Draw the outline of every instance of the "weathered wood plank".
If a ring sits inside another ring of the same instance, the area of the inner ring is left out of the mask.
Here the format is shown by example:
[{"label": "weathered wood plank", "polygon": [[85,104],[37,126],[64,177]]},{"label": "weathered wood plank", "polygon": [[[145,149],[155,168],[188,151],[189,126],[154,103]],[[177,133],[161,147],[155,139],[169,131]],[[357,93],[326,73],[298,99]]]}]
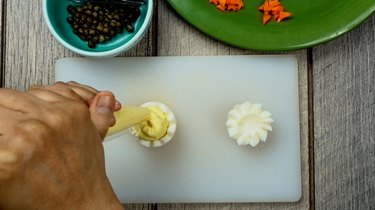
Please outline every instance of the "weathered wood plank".
[{"label": "weathered wood plank", "polygon": [[314,123],[315,151],[316,209],[375,209],[375,203],[375,73],[375,14],[369,20],[354,30],[332,42],[313,49]]},{"label": "weathered wood plank", "polygon": [[[13,0],[7,1],[6,14],[6,43],[4,65],[4,86],[20,90],[24,90],[32,84],[50,84],[54,82],[54,64],[58,58],[67,57],[77,57],[80,56],[70,51],[60,44],[52,35],[49,31],[42,16],[42,0],[34,1]],[[137,46],[128,52],[120,56],[147,56],[152,55],[155,51],[153,48],[153,27],[150,27],[149,32]]]},{"label": "weathered wood plank", "polygon": [[[157,55],[162,56],[202,55],[225,55],[248,54],[260,54],[260,52],[249,51],[236,48],[220,43],[201,33],[185,22],[167,5],[166,1],[159,1],[158,12],[157,45]],[[302,187],[303,194],[301,200],[296,203],[248,203],[196,204],[158,204],[158,209],[250,209],[308,209],[310,205],[309,202],[309,178],[308,147],[308,101],[307,56],[307,50],[291,52],[297,56],[299,63],[299,80],[300,102],[301,141]]]}]

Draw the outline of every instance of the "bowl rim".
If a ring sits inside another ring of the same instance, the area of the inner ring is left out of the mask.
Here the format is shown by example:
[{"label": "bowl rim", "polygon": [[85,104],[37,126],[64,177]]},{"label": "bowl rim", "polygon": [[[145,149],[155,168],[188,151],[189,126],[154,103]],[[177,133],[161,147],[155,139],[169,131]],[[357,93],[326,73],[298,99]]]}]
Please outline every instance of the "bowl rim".
[{"label": "bowl rim", "polygon": [[91,57],[112,57],[117,55],[131,48],[137,44],[142,38],[143,36],[146,32],[147,31],[151,21],[153,13],[153,0],[148,0],[148,5],[145,18],[143,23],[140,28],[133,37],[133,38],[124,44],[116,48],[107,51],[97,52],[91,52],[83,50],[73,46],[61,38],[56,32],[47,13],[47,1],[49,0],[43,0],[43,15],[46,23],[49,29],[49,30],[53,35],[59,42],[70,50],[84,56]]}]

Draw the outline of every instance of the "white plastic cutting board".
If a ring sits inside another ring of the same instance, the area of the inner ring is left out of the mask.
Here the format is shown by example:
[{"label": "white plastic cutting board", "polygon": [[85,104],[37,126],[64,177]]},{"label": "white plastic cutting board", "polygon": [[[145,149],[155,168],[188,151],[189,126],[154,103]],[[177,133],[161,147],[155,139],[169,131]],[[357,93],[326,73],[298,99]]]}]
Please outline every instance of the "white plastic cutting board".
[{"label": "white plastic cutting board", "polygon": [[[171,142],[160,148],[145,148],[128,133],[114,140],[104,143],[108,176],[118,197],[123,203],[236,202],[291,202],[299,200],[301,196],[301,183],[297,62],[294,56],[274,56],[223,56],[193,57],[158,57],[116,58],[107,60],[82,58],[78,59],[59,59],[56,64],[56,80],[65,81],[73,80],[90,85],[100,90],[111,90],[126,105],[139,105],[148,101],[159,101],[168,105],[175,112],[178,122],[176,135]],[[238,146],[235,141],[228,137],[225,124],[228,112],[234,105],[248,100],[255,103],[260,103],[274,115],[273,131],[269,135],[267,142],[261,143],[255,148],[248,146]]]}]

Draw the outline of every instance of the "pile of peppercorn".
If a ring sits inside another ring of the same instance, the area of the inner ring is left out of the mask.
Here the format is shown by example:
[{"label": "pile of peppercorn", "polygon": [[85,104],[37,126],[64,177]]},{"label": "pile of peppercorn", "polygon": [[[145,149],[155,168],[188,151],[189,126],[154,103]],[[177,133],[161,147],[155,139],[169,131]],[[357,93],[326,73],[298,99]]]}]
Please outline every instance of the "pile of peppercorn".
[{"label": "pile of peppercorn", "polygon": [[82,5],[76,6],[68,5],[67,10],[70,15],[67,19],[67,22],[71,25],[74,34],[75,34],[82,40],[87,42],[88,47],[95,48],[98,43],[102,43],[113,38],[116,34],[121,33],[125,28],[130,33],[134,33],[134,28],[133,26],[139,17],[141,13],[139,6],[104,3],[95,3],[87,2]]}]

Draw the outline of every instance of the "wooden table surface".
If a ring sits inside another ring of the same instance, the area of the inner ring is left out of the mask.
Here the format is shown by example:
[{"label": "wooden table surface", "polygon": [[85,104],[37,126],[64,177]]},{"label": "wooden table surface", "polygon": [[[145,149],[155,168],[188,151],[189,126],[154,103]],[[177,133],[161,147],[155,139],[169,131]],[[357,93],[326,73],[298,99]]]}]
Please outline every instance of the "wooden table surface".
[{"label": "wooden table surface", "polygon": [[[358,27],[342,36],[325,44],[308,49],[288,52],[297,56],[299,63],[299,76],[301,143],[302,189],[303,194],[301,200],[295,203],[227,203],[193,204],[134,204],[124,205],[130,209],[277,209],[375,209],[375,15],[372,15]],[[42,16],[42,0],[2,0],[0,2],[1,54],[0,58],[1,66],[0,77],[2,86],[19,90],[26,90],[31,84],[52,84],[54,80],[54,64],[59,57],[78,57],[56,41],[48,30]],[[157,56],[266,54],[264,53],[239,49],[221,43],[199,32],[180,18],[164,0],[155,1],[156,8],[152,24],[147,35],[135,48],[120,56]]]}]

